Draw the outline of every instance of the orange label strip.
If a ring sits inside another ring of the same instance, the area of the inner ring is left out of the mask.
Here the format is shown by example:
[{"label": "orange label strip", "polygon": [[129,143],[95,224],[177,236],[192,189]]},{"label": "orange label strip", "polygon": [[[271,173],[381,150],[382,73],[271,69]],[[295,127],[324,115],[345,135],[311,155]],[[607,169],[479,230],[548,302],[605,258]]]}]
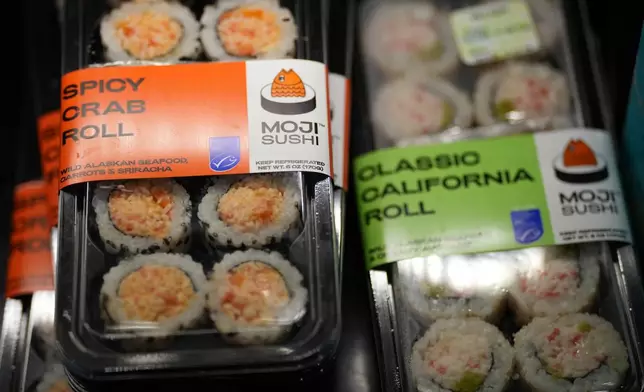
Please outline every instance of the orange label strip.
[{"label": "orange label strip", "polygon": [[53,262],[50,247],[51,240],[46,193],[47,189],[45,181],[32,181],[17,185],[14,195],[14,207],[12,220],[11,249],[8,262],[6,294],[9,298],[24,295],[43,290],[53,290]]},{"label": "orange label strip", "polygon": [[46,184],[46,195],[49,212],[48,215],[51,227],[57,226],[58,214],[58,182],[59,148],[59,140],[58,136],[60,125],[60,113],[58,109],[47,113],[39,117],[37,122],[39,145],[40,149],[43,178]]},{"label": "orange label strip", "polygon": [[59,188],[88,181],[255,173],[283,171],[313,171],[330,175],[332,168],[327,104],[326,71],[324,64],[302,60],[273,60],[248,62],[183,64],[168,66],[145,66],[94,68],[76,71],[62,77]]}]

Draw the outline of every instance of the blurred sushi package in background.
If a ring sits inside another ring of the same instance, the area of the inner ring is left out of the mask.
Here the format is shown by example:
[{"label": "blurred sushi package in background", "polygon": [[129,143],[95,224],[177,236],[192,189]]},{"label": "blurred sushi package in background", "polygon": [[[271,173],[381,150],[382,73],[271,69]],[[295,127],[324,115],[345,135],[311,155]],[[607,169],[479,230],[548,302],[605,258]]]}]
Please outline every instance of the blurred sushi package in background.
[{"label": "blurred sushi package in background", "polygon": [[14,390],[18,373],[15,364],[19,344],[21,335],[21,327],[23,324],[23,309],[22,304],[19,300],[13,299],[3,299],[3,310],[0,316],[0,388],[4,391],[10,391]]},{"label": "blurred sushi package in background", "polygon": [[642,353],[637,331],[643,327],[632,306],[643,299],[636,262],[618,257],[614,248],[632,243],[612,136],[596,118],[597,91],[586,65],[594,60],[583,44],[580,17],[583,2],[535,0],[501,1],[404,1],[366,0],[359,2],[358,21],[359,65],[354,80],[354,104],[360,105],[360,154],[353,162],[355,186],[366,266],[371,284],[373,318],[384,390],[406,392],[545,391],[641,391]]},{"label": "blurred sushi package in background", "polygon": [[323,372],[333,361],[340,335],[339,253],[337,245],[335,191],[328,104],[326,34],[327,1],[223,0],[209,2],[119,1],[87,3],[67,0],[63,32],[63,67],[58,182],[60,193],[56,294],[56,335],[62,362],[74,391],[152,388],[173,383],[198,387],[212,381],[236,383],[276,379],[297,381]]}]

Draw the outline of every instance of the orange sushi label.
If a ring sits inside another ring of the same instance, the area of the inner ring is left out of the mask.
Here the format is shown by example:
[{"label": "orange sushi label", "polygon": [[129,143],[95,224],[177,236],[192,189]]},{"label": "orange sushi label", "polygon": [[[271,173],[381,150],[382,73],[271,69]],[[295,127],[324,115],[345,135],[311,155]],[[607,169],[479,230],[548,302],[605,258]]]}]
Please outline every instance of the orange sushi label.
[{"label": "orange sushi label", "polygon": [[58,217],[58,188],[59,142],[60,113],[58,109],[47,113],[39,117],[37,122],[39,145],[40,149],[43,178],[46,184],[46,194],[48,209],[48,217],[51,227],[56,226]]},{"label": "orange sushi label", "polygon": [[103,180],[198,176],[295,171],[317,172],[330,176],[333,171],[329,120],[326,65],[317,62],[293,59],[219,63],[200,63],[165,66],[133,66],[83,69],[64,75],[62,79],[61,104],[61,123],[58,139],[60,147],[59,188],[78,183]]},{"label": "orange sushi label", "polygon": [[11,248],[8,261],[6,295],[12,297],[29,294],[43,290],[53,290],[53,262],[50,244],[50,225],[48,217],[47,192],[47,184],[43,181],[38,180],[20,184],[16,187],[14,195],[11,240]]}]

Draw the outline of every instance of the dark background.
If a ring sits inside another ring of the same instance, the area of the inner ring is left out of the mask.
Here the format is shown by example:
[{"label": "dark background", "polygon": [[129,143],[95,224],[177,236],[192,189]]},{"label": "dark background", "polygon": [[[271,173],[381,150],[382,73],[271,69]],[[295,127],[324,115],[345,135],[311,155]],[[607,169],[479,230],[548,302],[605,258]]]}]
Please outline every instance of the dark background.
[{"label": "dark background", "polygon": [[[5,4],[4,43],[4,75],[0,84],[3,95],[0,148],[0,243],[0,271],[3,271],[7,253],[12,184],[39,177],[40,166],[35,128],[35,116],[52,108],[46,99],[38,96],[55,89],[49,81],[51,75],[47,73],[57,69],[59,60],[55,54],[59,47],[56,36],[51,31],[57,20],[52,0],[22,0]],[[618,134],[622,127],[637,45],[644,14],[644,3],[637,1],[616,1],[586,0],[590,13],[581,17],[592,26],[588,36],[599,61],[587,65],[599,79],[595,82],[601,94],[599,101],[603,117]],[[349,194],[349,209],[347,217],[345,267],[343,294],[343,336],[337,364],[328,377],[314,390],[350,392],[375,391],[380,390],[373,342],[366,275],[364,271],[355,213],[354,196]]]}]

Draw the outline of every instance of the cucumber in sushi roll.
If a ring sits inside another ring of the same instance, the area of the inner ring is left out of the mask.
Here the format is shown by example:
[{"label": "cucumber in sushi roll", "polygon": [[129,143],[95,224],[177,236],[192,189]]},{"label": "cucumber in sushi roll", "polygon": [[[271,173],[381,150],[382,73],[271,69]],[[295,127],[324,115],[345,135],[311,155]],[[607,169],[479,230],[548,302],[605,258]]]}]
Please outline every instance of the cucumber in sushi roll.
[{"label": "cucumber in sushi roll", "polygon": [[508,267],[497,260],[483,256],[450,256],[444,257],[433,256],[422,259],[413,259],[399,262],[397,270],[399,286],[401,286],[406,300],[412,312],[426,324],[440,318],[473,317],[478,317],[490,322],[496,322],[500,320],[506,305],[506,292],[505,287],[511,276]]},{"label": "cucumber in sushi roll", "polygon": [[436,321],[419,341],[415,343],[412,349],[411,368],[419,392],[499,392],[505,389],[512,374],[514,363],[512,347],[499,330],[494,326],[476,318],[467,318],[463,319],[446,319]]},{"label": "cucumber in sushi roll", "polygon": [[198,207],[198,217],[206,233],[207,240],[212,246],[259,247],[280,241],[299,221],[300,217],[299,203],[300,196],[298,186],[292,174],[263,174],[261,175],[235,176],[225,176],[214,179],[214,184],[208,188]]},{"label": "cucumber in sushi roll", "polygon": [[36,388],[36,392],[73,392],[68,382],[63,366],[60,364],[54,364],[47,369],[44,374],[41,381],[38,384]]},{"label": "cucumber in sushi roll", "polygon": [[303,285],[303,278],[300,272],[277,252],[268,253],[260,250],[239,251],[226,255],[220,263],[215,264],[211,278],[208,305],[211,317],[218,331],[223,334],[224,338],[234,343],[248,345],[273,343],[281,340],[305,314],[308,294]]},{"label": "cucumber in sushi roll", "polygon": [[424,78],[417,75],[410,75],[389,82],[381,87],[375,98],[372,109],[372,115],[377,131],[392,141],[398,141],[436,133],[452,127],[465,128],[472,123],[472,111],[471,104],[467,96],[445,80],[433,78]]},{"label": "cucumber in sushi roll", "polygon": [[103,182],[98,184],[94,193],[93,203],[99,234],[108,252],[115,254],[121,253],[128,254],[179,251],[190,243],[191,202],[187,191],[174,180],[166,179],[145,180],[130,180],[123,182]]},{"label": "cucumber in sushi roll", "polygon": [[198,323],[202,318],[206,295],[207,281],[201,265],[195,262],[189,255],[156,253],[151,255],[138,255],[122,261],[104,276],[100,297],[104,318],[113,328],[152,336],[165,337],[183,328],[188,328]]},{"label": "cucumber in sushi roll", "polygon": [[600,271],[597,259],[593,257],[580,257],[576,254],[562,252],[557,254],[550,250],[546,252],[545,257],[528,257],[518,268],[514,283],[510,288],[510,306],[516,315],[516,322],[520,325],[526,325],[533,317],[544,316],[552,316],[585,311],[591,308],[598,292],[600,276]]},{"label": "cucumber in sushi roll", "polygon": [[477,83],[474,96],[476,119],[481,125],[488,125],[507,122],[514,123],[534,119],[550,119],[569,116],[571,95],[564,75],[545,64],[535,63],[512,62],[498,67],[483,74]]},{"label": "cucumber in sushi roll", "polygon": [[221,61],[229,61],[253,59],[276,59],[293,57],[295,53],[295,40],[299,37],[294,17],[288,8],[280,7],[279,1],[271,0],[244,1],[236,0],[220,0],[215,5],[205,7],[201,20],[202,28],[200,35],[206,55],[212,60]]},{"label": "cucumber in sushi roll", "polygon": [[373,61],[378,69],[389,75],[399,75],[411,71],[416,71],[431,75],[443,75],[455,69],[458,65],[458,51],[452,38],[449,23],[445,16],[432,5],[424,1],[411,0],[394,3],[378,3],[367,17],[366,24],[362,38],[365,54],[369,60]]},{"label": "cucumber in sushi roll", "polygon": [[103,18],[101,22],[100,31],[102,42],[105,48],[105,56],[108,61],[127,61],[134,60],[174,62],[184,58],[194,58],[200,53],[199,34],[199,24],[189,8],[177,2],[153,1],[136,1],[124,3]]},{"label": "cucumber in sushi roll", "polygon": [[520,376],[533,392],[615,391],[620,389],[629,366],[627,350],[619,334],[609,322],[596,315],[584,314],[571,314],[561,316],[537,318],[514,335],[515,351]]}]

